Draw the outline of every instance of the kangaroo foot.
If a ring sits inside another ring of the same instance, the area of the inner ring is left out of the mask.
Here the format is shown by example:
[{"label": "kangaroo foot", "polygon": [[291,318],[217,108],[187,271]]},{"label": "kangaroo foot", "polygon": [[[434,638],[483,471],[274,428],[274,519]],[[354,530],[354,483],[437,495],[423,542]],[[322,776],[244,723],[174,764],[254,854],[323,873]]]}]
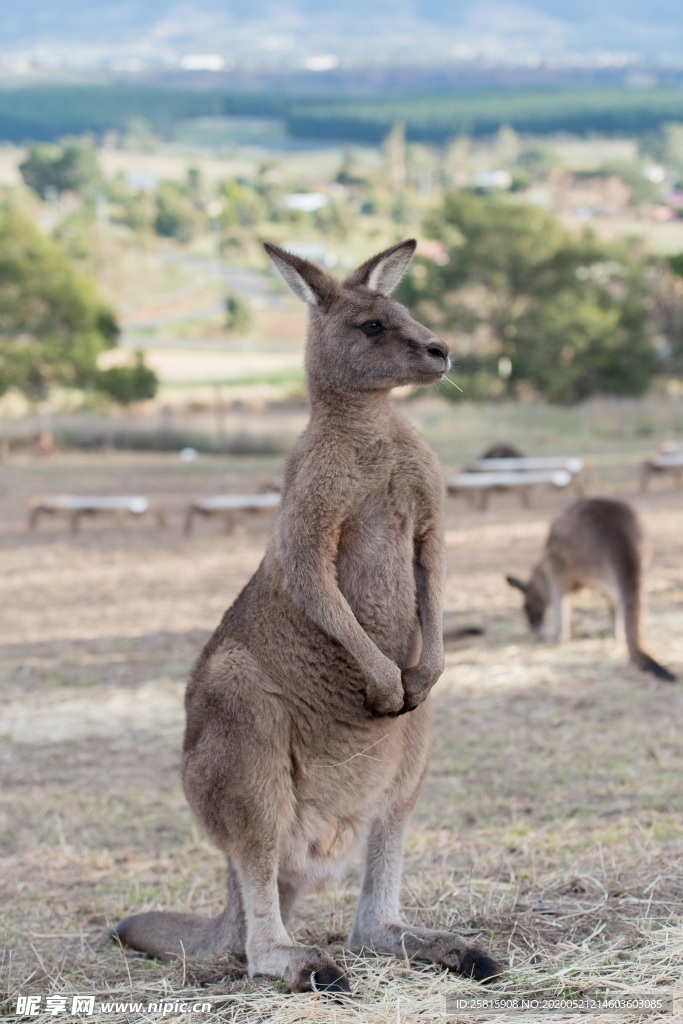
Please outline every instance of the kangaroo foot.
[{"label": "kangaroo foot", "polygon": [[442,964],[458,974],[484,982],[503,974],[503,967],[487,954],[476,947],[469,945],[463,937],[448,932],[422,928],[415,928],[405,924],[390,924],[379,927],[360,941],[358,935],[352,935],[350,942],[352,948],[367,946],[380,953],[387,953],[399,957]]},{"label": "kangaroo foot", "polygon": [[633,659],[638,668],[642,671],[650,673],[662,681],[673,682],[677,681],[676,675],[666,668],[645,652],[639,651]]},{"label": "kangaroo foot", "polygon": [[295,945],[277,945],[249,958],[249,976],[262,975],[282,978],[292,992],[300,992],[317,990],[329,993],[350,994],[351,990],[347,977],[334,961],[318,947]]}]

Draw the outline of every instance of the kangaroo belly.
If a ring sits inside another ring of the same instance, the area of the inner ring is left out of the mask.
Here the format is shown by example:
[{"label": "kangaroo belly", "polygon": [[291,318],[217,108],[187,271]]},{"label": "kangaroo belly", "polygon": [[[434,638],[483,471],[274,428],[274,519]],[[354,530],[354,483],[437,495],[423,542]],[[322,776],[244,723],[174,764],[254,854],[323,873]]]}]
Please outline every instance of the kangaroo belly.
[{"label": "kangaroo belly", "polygon": [[339,876],[352,854],[357,850],[366,837],[369,826],[367,817],[357,812],[346,817],[342,816],[333,817],[314,806],[298,804],[296,825],[282,838],[279,872],[281,878],[294,884],[297,888],[312,889],[322,887]]},{"label": "kangaroo belly", "polygon": [[[362,719],[348,727],[342,735],[325,721],[318,721],[317,728],[302,731],[294,726],[290,754],[295,752],[292,791],[296,811],[292,824],[283,840],[280,867],[282,876],[306,888],[321,886],[336,877],[356,850],[366,841],[369,830],[384,806],[396,800],[397,791],[408,801],[419,784],[428,756],[430,730],[430,708],[425,703],[410,717],[382,721]],[[407,785],[401,778],[407,756],[413,762],[415,771]]]}]

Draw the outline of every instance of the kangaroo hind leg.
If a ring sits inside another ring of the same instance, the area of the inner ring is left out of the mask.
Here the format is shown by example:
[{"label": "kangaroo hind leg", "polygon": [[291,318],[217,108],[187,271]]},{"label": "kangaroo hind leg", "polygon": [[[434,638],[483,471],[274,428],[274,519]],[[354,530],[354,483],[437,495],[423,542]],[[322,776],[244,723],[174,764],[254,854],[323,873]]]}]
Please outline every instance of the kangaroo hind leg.
[{"label": "kangaroo hind leg", "polygon": [[250,977],[259,974],[283,979],[294,992],[316,988],[349,992],[349,984],[343,972],[326,953],[317,947],[298,945],[290,938],[282,918],[289,915],[296,893],[296,885],[285,880],[281,862],[290,832],[299,828],[293,772],[290,712],[276,685],[243,646],[219,652],[188,694],[188,723],[184,777],[185,790],[191,807],[216,845],[229,855],[237,877],[244,911],[247,961]]},{"label": "kangaroo hind leg", "polygon": [[401,958],[420,960],[442,964],[455,972],[479,981],[485,981],[501,974],[503,969],[494,959],[457,934],[439,930],[412,926],[402,920],[399,903],[404,833],[404,817],[399,814],[390,814],[375,823],[370,836],[359,905],[349,943],[353,949],[366,947]]},{"label": "kangaroo hind leg", "polygon": [[350,993],[350,985],[344,973],[329,955],[318,947],[297,944],[290,937],[285,927],[280,902],[281,891],[286,904],[282,908],[287,914],[290,909],[290,898],[294,895],[277,882],[277,839],[271,832],[269,837],[242,859],[238,867],[244,897],[247,926],[247,956],[250,976],[262,975],[282,978],[291,991],[323,990],[329,992]]}]

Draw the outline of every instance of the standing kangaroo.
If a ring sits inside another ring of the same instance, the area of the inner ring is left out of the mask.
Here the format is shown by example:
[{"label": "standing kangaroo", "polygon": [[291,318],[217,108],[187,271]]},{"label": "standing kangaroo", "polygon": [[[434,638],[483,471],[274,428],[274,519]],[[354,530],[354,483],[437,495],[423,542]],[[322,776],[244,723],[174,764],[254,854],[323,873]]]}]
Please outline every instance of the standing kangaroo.
[{"label": "standing kangaroo", "polygon": [[630,660],[642,670],[652,673],[659,679],[673,681],[676,677],[641,648],[641,628],[644,549],[645,545],[642,527],[634,510],[624,502],[602,499],[582,499],[575,502],[552,523],[542,558],[535,567],[527,584],[512,576],[506,577],[509,584],[524,593],[524,609],[531,627],[536,633],[541,631],[547,607],[552,605],[553,621],[548,633],[550,639],[556,642],[569,640],[571,629],[570,593],[585,587],[594,587],[603,590],[613,603],[615,636],[625,636]]},{"label": "standing kangaroo", "polygon": [[296,992],[315,988],[349,992],[348,979],[322,948],[294,943],[285,928],[298,893],[336,879],[352,852],[364,845],[366,853],[360,900],[349,941],[352,947],[435,962],[482,981],[501,972],[495,961],[454,933],[410,926],[402,920],[399,905],[404,830],[427,767],[431,730],[430,690],[444,669],[441,591],[445,567],[442,533],[443,482],[436,457],[390,402],[390,390],[398,385],[436,383],[450,366],[447,346],[389,295],[406,270],[417,243],[410,239],[375,256],[339,283],[314,264],[266,243],[267,254],[287,286],[309,309],[306,367],[312,417],[286,465],[280,509],[264,559],[213,635],[196,664],[187,689],[183,773],[185,794],[197,818],[228,860],[228,907],[213,919],[185,913],[148,912],[125,919],[114,932],[127,945],[159,957],[182,953],[206,958],[228,950],[247,958],[249,973],[280,977]]}]

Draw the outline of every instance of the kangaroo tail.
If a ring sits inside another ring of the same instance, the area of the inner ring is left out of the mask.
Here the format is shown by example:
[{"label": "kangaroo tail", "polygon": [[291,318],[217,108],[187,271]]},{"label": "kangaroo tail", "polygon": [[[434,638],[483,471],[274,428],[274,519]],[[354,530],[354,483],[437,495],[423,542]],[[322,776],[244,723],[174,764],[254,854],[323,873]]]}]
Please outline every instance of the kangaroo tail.
[{"label": "kangaroo tail", "polygon": [[231,952],[240,958],[245,956],[244,920],[240,902],[234,899],[226,909],[213,918],[187,913],[151,911],[134,915],[127,918],[110,931],[110,938],[154,958],[165,960],[181,957],[208,958],[224,952]]},{"label": "kangaroo tail", "polygon": [[620,586],[627,645],[630,661],[643,671],[650,673],[660,680],[671,682],[676,681],[676,676],[654,659],[642,649],[641,631],[642,609],[642,567],[640,553],[633,545],[626,545],[621,552],[622,558]]},{"label": "kangaroo tail", "polygon": [[662,681],[673,682],[677,680],[677,676],[659,663],[648,654],[641,650],[637,650],[632,654],[631,659],[642,671],[650,673]]},{"label": "kangaroo tail", "polygon": [[209,943],[215,919],[194,914],[152,911],[129,916],[109,932],[110,938],[119,941],[132,949],[145,953],[150,957],[166,960],[181,956],[201,955]]}]

